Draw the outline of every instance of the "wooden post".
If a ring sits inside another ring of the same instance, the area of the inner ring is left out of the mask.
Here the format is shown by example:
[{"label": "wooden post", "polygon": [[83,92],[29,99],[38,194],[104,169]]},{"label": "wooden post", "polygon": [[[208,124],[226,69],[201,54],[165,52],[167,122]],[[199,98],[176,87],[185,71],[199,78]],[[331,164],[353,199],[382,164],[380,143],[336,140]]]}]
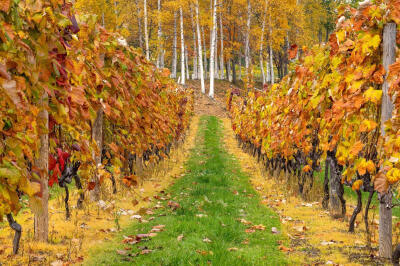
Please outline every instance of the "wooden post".
[{"label": "wooden post", "polygon": [[103,136],[103,129],[102,131],[103,123],[103,108],[102,110],[101,106],[97,112],[97,115],[92,128],[92,137],[95,142],[96,142],[98,150],[98,153],[93,152],[93,159],[95,162],[96,171],[94,177],[95,187],[91,192],[91,199],[92,201],[96,201],[100,200],[100,186],[99,182],[100,180],[97,169],[100,164],[101,166],[101,160],[103,141],[102,142]]},{"label": "wooden post", "polygon": [[40,169],[40,181],[42,188],[42,196],[39,201],[40,206],[38,212],[35,212],[34,219],[34,235],[36,240],[46,242],[48,241],[48,224],[49,220],[48,213],[48,200],[49,196],[48,187],[48,169],[49,147],[48,129],[49,125],[49,115],[47,109],[48,101],[48,97],[47,93],[44,93],[39,101],[39,105],[41,110],[38,116],[38,123],[40,138],[40,147],[38,157],[35,163],[37,168]]},{"label": "wooden post", "polygon": [[[388,93],[389,85],[387,81],[389,66],[395,62],[396,54],[396,29],[397,25],[394,23],[389,23],[384,27],[383,36],[383,65],[386,71],[385,81],[382,88],[383,92],[382,98],[381,119],[381,136],[385,135],[384,123],[392,117],[393,104]],[[380,217],[379,218],[379,256],[386,258],[391,258],[392,254],[392,211],[391,207],[392,203],[392,194],[390,191],[385,194],[379,194],[378,197],[380,201],[379,210]]]}]

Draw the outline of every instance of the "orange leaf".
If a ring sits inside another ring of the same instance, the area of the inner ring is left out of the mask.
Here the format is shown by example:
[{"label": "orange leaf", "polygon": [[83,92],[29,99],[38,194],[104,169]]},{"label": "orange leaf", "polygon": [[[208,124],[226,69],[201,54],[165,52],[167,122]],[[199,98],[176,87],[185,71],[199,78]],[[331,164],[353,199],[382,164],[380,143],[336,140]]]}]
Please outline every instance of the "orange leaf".
[{"label": "orange leaf", "polygon": [[357,180],[353,183],[352,188],[352,190],[355,191],[359,191],[363,183],[363,180]]},{"label": "orange leaf", "polygon": [[0,10],[6,12],[7,14],[10,8],[10,0],[0,0]]},{"label": "orange leaf", "polygon": [[359,153],[363,148],[363,143],[361,141],[357,141],[353,146],[350,151],[351,154],[355,156],[357,156]]},{"label": "orange leaf", "polygon": [[288,55],[289,60],[291,60],[295,58],[296,58],[298,51],[298,46],[295,44],[294,44],[290,47],[289,52],[289,57]]}]

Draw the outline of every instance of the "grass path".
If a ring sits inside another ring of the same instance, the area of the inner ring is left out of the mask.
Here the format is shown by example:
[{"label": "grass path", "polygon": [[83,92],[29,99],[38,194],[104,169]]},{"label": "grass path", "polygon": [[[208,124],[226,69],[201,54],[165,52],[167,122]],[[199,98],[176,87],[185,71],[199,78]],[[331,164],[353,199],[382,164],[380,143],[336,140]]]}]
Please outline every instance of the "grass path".
[{"label": "grass path", "polygon": [[[222,142],[222,122],[215,117],[202,117],[199,128],[195,147],[186,166],[186,175],[180,179],[167,191],[159,196],[159,202],[148,215],[142,217],[146,222],[136,223],[126,229],[110,243],[104,244],[92,250],[91,257],[86,264],[91,265],[224,265],[283,265],[287,264],[285,257],[278,249],[280,235],[271,233],[271,228],[275,227],[280,230],[279,220],[276,214],[260,204],[260,198],[251,185],[248,178],[241,170],[237,162],[224,150]],[[158,235],[148,238],[142,238],[140,242],[135,244],[122,243],[138,239],[138,234],[147,234],[153,230]]]}]

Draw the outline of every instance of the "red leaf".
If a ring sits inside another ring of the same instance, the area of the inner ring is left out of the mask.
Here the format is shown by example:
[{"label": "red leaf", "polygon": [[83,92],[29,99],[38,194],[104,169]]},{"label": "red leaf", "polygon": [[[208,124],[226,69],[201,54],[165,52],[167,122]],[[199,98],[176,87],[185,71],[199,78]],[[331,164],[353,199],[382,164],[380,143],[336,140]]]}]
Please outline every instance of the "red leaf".
[{"label": "red leaf", "polygon": [[96,185],[96,183],[94,182],[89,182],[88,185],[87,189],[90,191],[94,189]]},{"label": "red leaf", "polygon": [[57,148],[58,157],[58,161],[60,165],[60,169],[62,173],[63,172],[65,167],[66,162],[70,155],[69,153],[65,152],[64,152],[59,148]]},{"label": "red leaf", "polygon": [[298,46],[295,44],[294,44],[290,47],[289,52],[289,60],[290,60],[294,59],[297,55],[298,50]]},{"label": "red leaf", "polygon": [[53,155],[49,155],[49,171],[52,171],[55,167],[57,163],[57,162]]},{"label": "red leaf", "polygon": [[49,179],[49,182],[48,183],[50,187],[52,187],[54,183],[58,183],[58,177],[61,176],[61,172],[60,171],[59,166],[57,163],[53,171],[53,173]]}]

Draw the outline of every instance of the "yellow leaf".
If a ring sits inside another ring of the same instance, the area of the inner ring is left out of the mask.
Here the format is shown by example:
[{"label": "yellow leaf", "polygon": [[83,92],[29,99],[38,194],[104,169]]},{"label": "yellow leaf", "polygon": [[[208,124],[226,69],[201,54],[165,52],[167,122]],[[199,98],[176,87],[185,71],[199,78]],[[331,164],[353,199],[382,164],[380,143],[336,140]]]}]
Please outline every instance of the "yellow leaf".
[{"label": "yellow leaf", "polygon": [[352,190],[355,191],[361,190],[360,189],[363,183],[363,180],[357,180],[353,183],[352,188]]},{"label": "yellow leaf", "polygon": [[370,132],[376,128],[377,127],[377,123],[375,121],[371,120],[363,120],[363,121],[360,126],[359,131],[362,132]]},{"label": "yellow leaf", "polygon": [[366,168],[369,173],[372,174],[374,173],[376,168],[375,169],[375,165],[373,161],[370,160],[366,162]]},{"label": "yellow leaf", "polygon": [[382,95],[382,90],[376,90],[372,87],[371,87],[366,91],[364,92],[364,96],[367,101],[370,101],[376,104],[377,104],[381,101]]}]

